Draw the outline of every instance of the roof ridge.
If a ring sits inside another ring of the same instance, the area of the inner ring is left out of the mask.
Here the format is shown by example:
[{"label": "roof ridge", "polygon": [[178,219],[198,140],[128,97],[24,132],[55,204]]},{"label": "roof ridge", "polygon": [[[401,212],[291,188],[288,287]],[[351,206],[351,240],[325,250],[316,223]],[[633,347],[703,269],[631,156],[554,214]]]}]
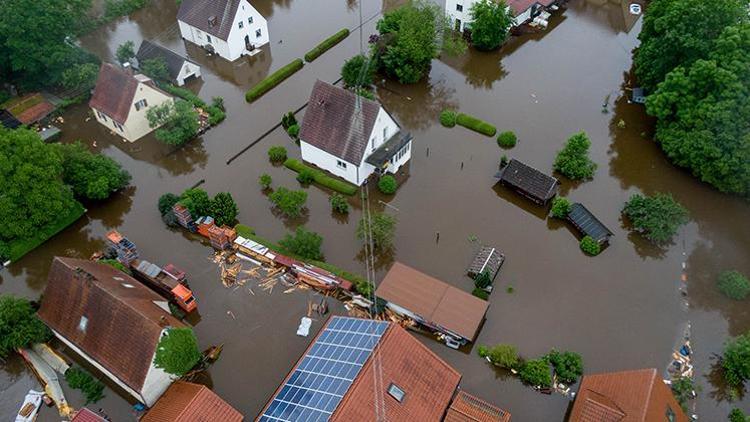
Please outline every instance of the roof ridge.
[{"label": "roof ridge", "polygon": [[209,389],[205,385],[194,383],[187,382],[183,381],[178,381],[183,383],[188,386],[192,387],[193,385],[198,386],[198,390],[196,394],[194,394],[188,403],[184,406],[176,419],[177,420],[185,414],[191,405],[197,400],[199,395],[204,392],[204,389]]},{"label": "roof ridge", "polygon": [[646,400],[644,404],[643,421],[645,422],[646,414],[648,410],[653,393],[654,384],[656,380],[657,370],[653,368],[643,370],[649,372],[650,377],[648,385],[647,394]]}]

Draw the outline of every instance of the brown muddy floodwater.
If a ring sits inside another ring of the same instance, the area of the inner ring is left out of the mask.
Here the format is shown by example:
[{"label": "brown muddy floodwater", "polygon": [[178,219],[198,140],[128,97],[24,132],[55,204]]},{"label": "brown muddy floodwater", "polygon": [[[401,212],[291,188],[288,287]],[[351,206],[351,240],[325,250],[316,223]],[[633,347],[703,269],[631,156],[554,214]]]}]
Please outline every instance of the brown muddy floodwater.
[{"label": "brown muddy floodwater", "polygon": [[[553,18],[545,33],[514,38],[498,53],[469,52],[461,58],[435,60],[428,79],[410,87],[387,82],[378,97],[415,139],[411,162],[393,198],[373,196],[376,207],[396,215],[399,221],[394,250],[376,258],[378,281],[396,259],[468,291],[473,287],[464,272],[479,244],[495,245],[507,255],[478,344],[511,343],[526,357],[535,357],[553,348],[577,351],[583,355],[586,373],[648,367],[665,368],[685,324],[692,323],[697,381],[702,388],[696,410],[702,420],[723,421],[733,405],[750,409],[750,400],[729,402],[712,354],[720,352],[725,338],[750,330],[748,304],[731,302],[718,294],[713,285],[718,272],[731,267],[750,274],[750,207],[746,201],[722,195],[671,165],[650,138],[653,129],[642,108],[621,97],[641,23],[627,14],[627,0],[573,0]],[[351,0],[258,0],[253,3],[268,18],[271,42],[262,54],[232,64],[207,56],[180,40],[174,0],[155,0],[151,6],[85,37],[81,43],[107,62],[122,41],[152,39],[201,63],[204,77],[189,86],[206,99],[222,95],[228,110],[228,120],[182,149],[173,152],[147,137],[131,145],[115,139],[88,117],[86,106],[75,107],[65,114],[64,142],[79,139],[123,164],[133,175],[132,187],[102,204],[88,204],[88,216],[0,274],[0,291],[37,299],[44,287],[50,260],[55,255],[86,257],[103,246],[104,231],[117,227],[139,246],[142,256],[161,264],[172,262],[189,272],[201,315],[195,329],[202,347],[224,342],[224,353],[205,379],[217,393],[249,418],[254,417],[310,341],[293,333],[312,293],[257,293],[223,288],[209,260],[210,248],[194,236],[165,228],[156,209],[157,197],[166,192],[178,192],[202,180],[208,192],[230,191],[239,203],[241,221],[272,240],[301,224],[323,235],[326,260],[349,270],[365,273],[361,247],[354,234],[361,207],[356,199],[349,217],[332,216],[326,190],[309,186],[308,212],[297,221],[279,219],[256,183],[260,173],[270,173],[276,186],[298,187],[291,171],[268,164],[266,148],[279,143],[299,157],[298,147],[279,129],[228,165],[227,160],[279,121],[282,113],[303,105],[316,78],[334,82],[344,60],[359,51],[360,35],[367,40],[382,9],[393,3],[369,1],[362,4],[363,31],[354,31],[346,40],[250,106],[244,100],[244,90],[340,28],[359,26],[358,2]],[[545,212],[494,183],[493,175],[503,152],[549,172],[557,150],[570,134],[584,129],[592,140],[592,157],[599,165],[594,180],[580,184],[563,183],[562,193],[590,208],[615,234],[610,246],[597,258],[588,258],[579,250],[575,233],[566,225],[545,218]],[[558,395],[544,396],[489,368],[474,352],[457,352],[423,336],[420,340],[463,373],[463,388],[503,407],[519,421],[562,421],[571,402]],[[619,215],[623,202],[634,193],[670,192],[690,210],[691,220],[668,247],[657,248],[630,234]],[[500,151],[494,140],[457,127],[449,130],[438,125],[437,113],[448,105],[517,133],[520,143],[510,151]],[[28,389],[39,387],[33,377],[16,358],[0,371],[0,415],[13,415]],[[92,408],[103,408],[115,420],[133,420],[131,405],[119,392],[107,390],[107,397]],[[45,408],[41,420],[59,420],[54,410]],[[684,296],[680,293],[683,263],[688,276]],[[73,405],[82,405],[80,396],[72,395]],[[606,100],[609,112],[601,112]]]}]

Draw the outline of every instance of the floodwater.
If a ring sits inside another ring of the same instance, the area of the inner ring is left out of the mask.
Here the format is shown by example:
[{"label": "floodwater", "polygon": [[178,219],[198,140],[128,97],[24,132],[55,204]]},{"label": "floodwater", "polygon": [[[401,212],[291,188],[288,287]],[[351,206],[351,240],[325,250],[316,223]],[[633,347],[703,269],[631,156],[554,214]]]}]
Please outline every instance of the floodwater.
[{"label": "floodwater", "polygon": [[[470,51],[463,57],[435,60],[428,79],[411,87],[389,82],[377,92],[382,102],[415,140],[411,160],[395,196],[386,198],[372,192],[370,205],[396,215],[399,221],[393,250],[376,257],[378,281],[396,259],[470,292],[472,285],[464,272],[480,243],[495,246],[507,255],[478,344],[511,343],[526,357],[536,357],[553,348],[580,352],[587,373],[650,367],[664,369],[686,323],[692,324],[697,382],[701,387],[696,410],[702,420],[723,420],[734,405],[750,410],[750,400],[730,402],[714,363],[725,339],[750,330],[748,303],[731,302],[717,293],[713,283],[718,272],[731,267],[750,274],[750,207],[746,201],[721,194],[671,165],[650,138],[653,129],[642,108],[621,97],[640,25],[621,0],[575,0],[555,15],[545,33],[514,38],[497,53]],[[109,61],[120,42],[150,39],[189,56],[202,65],[203,78],[189,85],[203,97],[224,96],[228,120],[180,150],[174,151],[147,137],[132,145],[115,139],[90,119],[85,105],[65,113],[64,142],[79,139],[123,164],[133,175],[132,187],[103,203],[88,204],[88,216],[0,274],[0,292],[37,298],[44,288],[50,261],[54,255],[86,257],[103,246],[103,234],[117,227],[139,246],[142,256],[161,264],[172,262],[188,272],[199,303],[200,320],[195,327],[201,346],[224,343],[224,353],[205,378],[217,393],[252,420],[310,341],[293,333],[312,293],[254,292],[223,288],[215,265],[207,260],[212,250],[197,237],[165,228],[156,209],[157,197],[166,192],[179,192],[200,182],[209,193],[230,191],[240,206],[240,220],[267,238],[278,239],[301,223],[324,236],[323,251],[328,261],[349,270],[365,273],[361,247],[354,234],[362,207],[356,197],[349,217],[333,216],[328,201],[329,192],[309,186],[308,212],[296,221],[279,218],[257,184],[258,175],[269,172],[276,186],[299,187],[291,171],[269,164],[266,153],[270,145],[284,145],[292,156],[300,156],[296,145],[279,129],[227,165],[226,161],[274,125],[284,113],[304,104],[315,79],[336,81],[342,62],[359,51],[361,38],[366,42],[382,9],[395,3],[369,1],[362,4],[363,31],[354,31],[346,40],[251,105],[244,102],[244,90],[339,29],[359,27],[359,4],[355,1],[258,0],[253,3],[268,18],[271,42],[260,55],[233,63],[208,57],[179,38],[174,0],[155,0],[151,6],[82,38],[82,45]],[[579,249],[575,232],[565,225],[545,218],[545,211],[497,185],[493,177],[502,153],[550,172],[555,154],[567,137],[583,129],[593,141],[591,156],[599,167],[593,181],[577,184],[563,182],[562,192],[574,201],[582,202],[615,233],[610,246],[596,258],[586,257]],[[463,373],[462,387],[510,411],[518,421],[562,421],[571,401],[558,395],[541,395],[487,366],[474,352],[457,352],[421,335],[422,342]],[[655,247],[629,232],[619,213],[631,193],[669,192],[690,210],[691,220],[667,247]],[[449,106],[495,123],[499,130],[515,130],[520,142],[513,150],[501,151],[494,140],[461,128],[443,129],[436,118],[440,110]],[[27,389],[39,387],[30,372],[14,358],[0,372],[0,415],[13,415]],[[90,407],[103,408],[116,421],[136,418],[123,394],[108,389],[106,398]],[[54,410],[45,408],[41,420],[59,420]],[[343,307],[330,302],[334,313],[343,313]],[[687,284],[679,281],[685,265]],[[72,396],[73,405],[81,405],[80,396]]]}]

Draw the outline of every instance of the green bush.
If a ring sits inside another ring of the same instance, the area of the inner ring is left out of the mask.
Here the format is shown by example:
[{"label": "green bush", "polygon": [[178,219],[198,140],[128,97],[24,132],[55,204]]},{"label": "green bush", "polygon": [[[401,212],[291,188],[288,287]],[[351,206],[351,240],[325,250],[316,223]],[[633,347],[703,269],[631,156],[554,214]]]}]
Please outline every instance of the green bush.
[{"label": "green bush", "polygon": [[132,273],[130,269],[126,267],[119,261],[115,259],[101,259],[97,262],[103,264],[104,264],[116,269],[117,270],[132,276]]},{"label": "green bush", "polygon": [[223,97],[217,96],[216,97],[212,97],[211,106],[217,108],[222,111],[226,111]]},{"label": "green bush", "polygon": [[323,239],[320,235],[301,226],[296,229],[294,236],[288,234],[278,243],[287,250],[292,252],[297,255],[307,259],[318,260],[322,258],[321,247]]},{"label": "green bush", "polygon": [[728,340],[726,344],[721,362],[724,370],[724,378],[728,385],[738,388],[742,388],[746,380],[750,379],[750,331],[742,335]]},{"label": "green bush", "polygon": [[565,144],[562,150],[558,152],[553,166],[555,170],[572,180],[579,180],[592,179],[597,166],[588,156],[589,150],[591,143],[584,131],[570,137]]},{"label": "green bush", "polygon": [[538,386],[546,389],[552,385],[552,379],[549,365],[545,359],[535,359],[524,362],[520,367],[519,372],[519,377],[523,383],[533,386]]},{"label": "green bush", "polygon": [[483,289],[487,287],[492,284],[492,277],[489,271],[484,271],[481,273],[476,275],[474,279],[475,285],[478,288]]},{"label": "green bush", "polygon": [[199,118],[198,114],[191,103],[177,98],[174,103],[166,102],[161,105],[149,108],[147,111],[147,117],[150,127],[156,129],[154,134],[157,139],[162,142],[169,145],[180,146],[192,139],[196,136],[199,128]]},{"label": "green bush", "polygon": [[516,349],[514,346],[507,344],[500,344],[490,347],[480,346],[478,352],[481,357],[489,358],[490,362],[499,367],[507,369],[515,369],[519,366],[520,360]]},{"label": "green bush", "polygon": [[79,141],[71,144],[55,144],[54,147],[61,153],[63,160],[63,181],[72,188],[73,192],[77,197],[92,200],[102,200],[106,199],[115,192],[125,187],[130,183],[131,177],[129,173],[121,167],[119,163],[106,155],[93,153]]},{"label": "green bush", "polygon": [[270,175],[269,175],[265,173],[259,177],[259,184],[262,188],[262,189],[266,190],[270,188],[272,183],[272,179]]},{"label": "green bush", "polygon": [[27,347],[34,343],[45,342],[51,337],[51,333],[45,325],[38,318],[34,308],[28,300],[23,298],[17,298],[11,295],[5,294],[0,295],[0,359],[4,359],[17,348]]},{"label": "green bush", "polygon": [[719,277],[717,285],[719,290],[726,296],[735,300],[743,300],[750,295],[750,281],[738,271],[724,271]]},{"label": "green bush", "polygon": [[[7,258],[13,262],[17,261],[26,254],[69,226],[82,217],[87,210],[79,202],[75,201],[72,208],[63,211],[57,220],[52,222],[41,228],[35,230],[31,236],[24,238],[18,238],[7,242],[7,252],[0,252],[0,256],[7,254]],[[4,242],[0,242],[0,246]]]},{"label": "green bush", "polygon": [[580,242],[580,249],[587,254],[592,256],[596,256],[601,252],[601,248],[598,242],[591,237],[587,235],[582,238]]},{"label": "green bush", "polygon": [[219,226],[232,225],[236,222],[236,218],[239,212],[237,205],[230,193],[226,192],[218,192],[211,201],[210,210],[210,215],[214,217],[215,223]]},{"label": "green bush", "polygon": [[498,145],[503,148],[511,148],[515,146],[517,142],[517,137],[514,132],[510,131],[506,131],[499,134],[497,140]]},{"label": "green bush", "polygon": [[348,196],[354,195],[357,191],[357,187],[349,182],[343,181],[327,175],[326,173],[320,170],[310,167],[299,161],[294,159],[288,159],[284,162],[284,166],[298,173],[302,171],[302,169],[308,169],[312,171],[314,176],[314,181],[318,184]]},{"label": "green bush", "polygon": [[295,139],[297,139],[299,135],[300,130],[300,126],[298,124],[294,124],[288,127],[287,131],[288,135]]},{"label": "green bush", "polygon": [[201,216],[207,216],[211,214],[211,207],[212,203],[211,199],[205,190],[198,188],[191,188],[193,189],[188,189],[181,194],[179,203],[188,209],[192,217],[196,219]]},{"label": "green bush", "polygon": [[741,409],[737,408],[733,408],[728,417],[729,422],[749,422],[750,420],[750,416],[746,415]]},{"label": "green bush", "polygon": [[475,287],[472,291],[472,295],[479,298],[484,300],[488,300],[489,296],[489,293],[483,289]]},{"label": "green bush", "polygon": [[252,102],[276,86],[302,68],[304,64],[301,59],[295,59],[295,60],[270,75],[248,90],[245,96],[247,102]]},{"label": "green bush", "polygon": [[95,379],[93,376],[83,369],[75,367],[71,367],[64,373],[66,381],[71,388],[79,390],[83,393],[86,398],[86,404],[95,403],[104,397],[103,391],[104,389],[104,384]]},{"label": "green bush", "polygon": [[214,106],[208,106],[205,110],[209,115],[208,120],[209,126],[214,126],[223,121],[226,117],[225,112],[219,108]]},{"label": "green bush", "polygon": [[311,62],[344,39],[349,35],[349,30],[345,28],[336,33],[322,42],[305,54],[304,58],[306,62]]},{"label": "green bush", "polygon": [[[349,88],[357,86],[370,86],[373,82],[375,70],[375,60],[370,60],[367,56],[361,55],[357,55],[345,61],[345,62],[341,70],[341,75],[344,82],[345,86]],[[365,70],[364,67],[368,65],[369,62],[369,68]]]},{"label": "green bush", "polygon": [[342,214],[349,214],[349,206],[348,202],[344,196],[338,193],[333,193],[329,199],[331,206],[333,211]]},{"label": "green bush", "polygon": [[507,155],[502,155],[500,161],[500,168],[502,168],[506,166],[509,162],[509,157],[508,159]]},{"label": "green bush", "polygon": [[387,249],[391,247],[394,239],[397,220],[394,216],[381,212],[377,212],[372,214],[370,219],[361,218],[356,229],[356,237],[362,241],[371,241],[376,249]]},{"label": "green bush", "polygon": [[391,175],[385,175],[379,178],[378,187],[381,192],[388,195],[393,195],[396,191],[398,186],[395,178]]},{"label": "green bush", "polygon": [[550,213],[553,217],[563,219],[567,217],[571,210],[572,205],[568,199],[563,197],[558,196],[553,199]]},{"label": "green bush", "polygon": [[683,376],[676,379],[672,380],[671,389],[676,399],[683,409],[687,411],[687,402],[694,397],[694,393],[700,388],[696,386],[692,378],[687,376]]},{"label": "green bush", "polygon": [[300,182],[300,183],[304,185],[308,185],[312,183],[315,179],[314,172],[312,169],[308,168],[303,168],[297,175],[296,180]]},{"label": "green bush", "polygon": [[127,15],[141,8],[147,4],[150,0],[105,0],[104,4],[105,8],[104,13],[104,17],[105,21],[110,21],[118,17]]},{"label": "green bush", "polygon": [[166,333],[159,341],[154,359],[154,365],[159,368],[170,374],[181,376],[191,370],[199,361],[201,357],[201,353],[198,349],[197,339],[191,328],[169,328]]},{"label": "green bush", "polygon": [[294,218],[301,215],[307,199],[307,193],[303,191],[292,191],[285,188],[279,188],[269,196],[270,201],[286,216]]},{"label": "green bush", "polygon": [[482,120],[472,116],[462,113],[458,113],[456,119],[456,123],[469,129],[488,136],[494,136],[497,130],[495,126]]},{"label": "green bush", "polygon": [[658,193],[652,196],[645,196],[638,194],[632,195],[624,207],[623,213],[631,222],[634,228],[652,242],[659,243],[668,242],[677,231],[679,227],[688,221],[688,211],[669,194]]},{"label": "green bush", "polygon": [[457,119],[457,114],[454,110],[446,109],[440,113],[440,122],[443,126],[451,128],[455,126]]},{"label": "green bush", "polygon": [[582,357],[577,353],[565,351],[561,353],[553,349],[546,357],[546,360],[552,365],[559,380],[569,385],[575,383],[583,373],[583,366]]},{"label": "green bush", "polygon": [[276,163],[284,162],[287,158],[287,150],[282,146],[271,146],[268,151],[268,155],[271,162]]},{"label": "green bush", "polygon": [[180,200],[179,196],[172,193],[166,193],[161,195],[158,201],[158,209],[161,215],[163,216],[172,210],[173,206]]},{"label": "green bush", "polygon": [[281,123],[284,130],[288,130],[289,127],[298,123],[296,119],[295,115],[293,111],[290,111],[285,114],[282,117]]},{"label": "green bush", "polygon": [[159,87],[171,94],[181,98],[189,102],[194,106],[200,108],[206,108],[207,104],[198,96],[194,93],[188,89],[175,86],[171,84],[161,84]]}]

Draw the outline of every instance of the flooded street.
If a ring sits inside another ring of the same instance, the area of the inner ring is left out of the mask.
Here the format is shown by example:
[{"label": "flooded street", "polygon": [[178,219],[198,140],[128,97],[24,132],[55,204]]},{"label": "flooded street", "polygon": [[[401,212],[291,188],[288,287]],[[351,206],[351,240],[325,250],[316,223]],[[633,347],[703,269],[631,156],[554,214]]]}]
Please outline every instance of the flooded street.
[{"label": "flooded street", "polygon": [[[515,37],[497,53],[469,51],[463,57],[434,60],[429,79],[407,87],[388,81],[377,93],[383,104],[414,138],[412,158],[393,197],[383,197],[371,189],[371,203],[399,218],[393,251],[376,257],[378,282],[396,259],[469,292],[474,286],[464,272],[481,244],[498,247],[507,257],[496,281],[487,318],[476,344],[510,343],[525,357],[536,357],[553,348],[581,353],[586,373],[652,367],[664,370],[687,321],[692,323],[698,395],[697,414],[705,421],[725,420],[733,405],[750,411],[750,398],[730,402],[714,366],[726,338],[750,330],[750,311],[746,302],[732,302],[714,288],[718,272],[733,268],[750,275],[750,205],[744,200],[723,195],[671,165],[650,138],[653,126],[642,108],[621,97],[640,26],[620,0],[573,0],[554,15],[545,33]],[[63,142],[79,139],[121,163],[133,175],[132,186],[102,204],[87,204],[87,216],[0,273],[0,291],[37,299],[43,290],[53,255],[86,258],[103,247],[105,231],[117,228],[138,246],[142,257],[160,264],[173,263],[187,272],[199,305],[200,321],[194,326],[201,348],[224,343],[224,352],[205,380],[220,396],[252,421],[311,340],[294,335],[312,292],[265,292],[223,287],[209,244],[198,236],[166,228],[155,206],[163,192],[178,193],[200,182],[209,193],[231,192],[240,207],[239,219],[263,237],[276,240],[300,224],[322,235],[325,260],[347,270],[364,274],[364,258],[354,232],[362,210],[357,197],[350,200],[354,210],[346,217],[333,216],[325,189],[310,185],[306,212],[299,220],[278,218],[256,180],[263,173],[271,174],[275,187],[299,188],[293,171],[269,163],[266,151],[271,145],[283,145],[297,159],[300,150],[280,128],[228,164],[228,160],[277,123],[284,113],[304,105],[315,80],[336,81],[343,61],[359,52],[361,35],[365,45],[382,10],[398,2],[363,1],[363,28],[359,32],[359,4],[354,0],[257,0],[252,3],[267,19],[272,42],[259,55],[233,63],[206,57],[201,49],[183,43],[175,19],[177,8],[174,0],[155,0],[152,5],[83,38],[81,45],[110,62],[119,43],[149,39],[192,58],[202,66],[203,78],[188,85],[204,99],[223,96],[228,119],[176,152],[149,136],[131,144],[114,138],[92,118],[85,104],[64,113]],[[503,153],[550,173],[556,152],[570,135],[583,129],[592,141],[591,157],[598,165],[594,180],[576,185],[564,180],[561,193],[589,208],[614,234],[609,247],[595,258],[582,254],[573,228],[545,217],[546,211],[495,183],[494,174]],[[452,350],[428,337],[419,339],[463,374],[461,387],[511,412],[517,421],[563,421],[570,401],[559,395],[545,396],[492,369],[472,350],[468,353]],[[631,193],[669,192],[689,210],[691,219],[669,246],[659,248],[630,233],[619,212]],[[353,30],[349,37],[251,105],[244,101],[245,90],[343,27]],[[437,118],[444,107],[453,107],[518,134],[519,145],[505,152],[494,140],[459,127],[443,128]],[[16,413],[25,393],[39,384],[16,357],[0,370],[0,416]],[[116,392],[107,389],[107,398],[89,407],[103,409],[115,420],[134,420],[132,405]],[[40,420],[59,421],[56,410],[44,408]],[[342,305],[329,300],[333,313],[345,314]],[[321,328],[322,320],[315,320],[311,336]],[[80,396],[72,395],[72,404],[82,406]],[[680,282],[684,263],[688,283]]]}]

